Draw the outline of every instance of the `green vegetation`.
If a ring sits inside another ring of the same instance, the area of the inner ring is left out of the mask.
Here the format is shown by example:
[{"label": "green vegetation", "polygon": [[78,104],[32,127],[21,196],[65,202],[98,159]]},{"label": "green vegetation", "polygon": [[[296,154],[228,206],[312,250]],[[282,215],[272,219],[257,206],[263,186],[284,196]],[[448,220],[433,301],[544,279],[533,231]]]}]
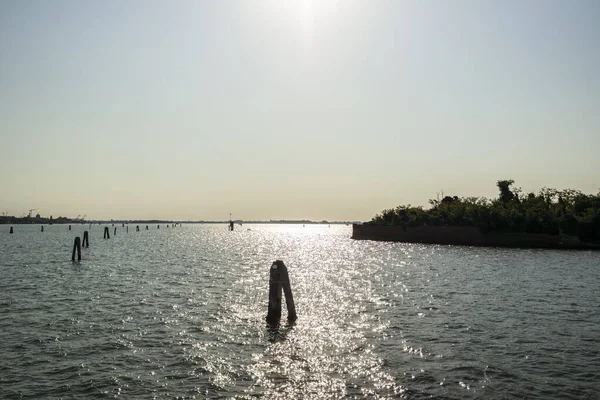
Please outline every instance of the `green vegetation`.
[{"label": "green vegetation", "polygon": [[368,224],[385,225],[399,225],[405,227],[412,227],[425,225],[472,226],[478,227],[484,232],[494,231],[540,233],[555,235],[561,232],[578,237],[584,242],[600,242],[600,192],[595,195],[587,195],[577,190],[569,189],[560,191],[555,189],[544,188],[537,194],[531,193],[524,195],[520,188],[513,188],[514,180],[502,180],[497,182],[500,197],[492,200],[482,197],[464,197],[450,196],[429,200],[431,207],[426,209],[409,205],[385,210],[372,219]]}]

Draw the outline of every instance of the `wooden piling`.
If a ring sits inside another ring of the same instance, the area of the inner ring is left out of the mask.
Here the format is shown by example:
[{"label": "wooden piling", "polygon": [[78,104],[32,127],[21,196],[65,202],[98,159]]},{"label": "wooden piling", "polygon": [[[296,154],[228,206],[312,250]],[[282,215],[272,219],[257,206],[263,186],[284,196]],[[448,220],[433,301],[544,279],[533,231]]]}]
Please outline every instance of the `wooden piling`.
[{"label": "wooden piling", "polygon": [[116,233],[117,229],[115,226],[114,230],[114,234],[116,237]]},{"label": "wooden piling", "polygon": [[150,229],[149,228],[147,224],[146,226],[146,230]]},{"label": "wooden piling", "polygon": [[160,225],[157,225],[157,229],[160,229]]},{"label": "wooden piling", "polygon": [[271,324],[278,323],[281,317],[281,306],[282,288],[280,276],[276,263],[273,263],[270,270],[269,288],[269,292],[268,313],[266,319],[267,322]]},{"label": "wooden piling", "polygon": [[293,296],[287,268],[281,259],[273,262],[270,270],[269,289],[269,298],[268,313],[266,319],[267,323],[274,324],[278,323],[281,318],[281,309],[282,291],[285,293],[287,309],[288,313],[288,321],[291,323],[295,322],[297,318]]},{"label": "wooden piling", "polygon": [[71,231],[71,225],[69,225],[68,230]]},{"label": "wooden piling", "polygon": [[136,231],[139,232],[140,230],[139,225],[136,226]]},{"label": "wooden piling", "polygon": [[281,273],[283,290],[286,300],[286,305],[288,313],[288,322],[296,322],[297,317],[293,295],[290,282],[287,268],[282,260],[277,260]]},{"label": "wooden piling", "polygon": [[83,246],[87,248],[89,248],[89,240],[88,231],[84,231],[83,240]]},{"label": "wooden piling", "polygon": [[41,228],[41,232],[44,232],[44,227],[42,224]]},{"label": "wooden piling", "polygon": [[109,228],[107,227],[105,227],[104,232],[104,239],[110,239]]},{"label": "wooden piling", "polygon": [[122,223],[122,227],[125,227],[125,225],[126,224]]},{"label": "wooden piling", "polygon": [[13,234],[13,228],[11,225],[10,230],[10,232],[8,233]]},{"label": "wooden piling", "polygon": [[72,254],[72,260],[74,263],[75,259],[75,254],[77,251],[77,260],[80,261],[81,259],[81,242],[80,237],[75,237],[73,249]]}]

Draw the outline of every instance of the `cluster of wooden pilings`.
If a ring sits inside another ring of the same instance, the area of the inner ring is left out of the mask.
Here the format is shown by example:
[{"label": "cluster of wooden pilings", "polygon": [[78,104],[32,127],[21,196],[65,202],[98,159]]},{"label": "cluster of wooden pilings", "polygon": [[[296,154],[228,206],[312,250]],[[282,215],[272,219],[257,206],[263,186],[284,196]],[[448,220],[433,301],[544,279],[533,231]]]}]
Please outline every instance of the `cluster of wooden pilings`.
[{"label": "cluster of wooden pilings", "polygon": [[286,303],[288,314],[288,322],[293,323],[296,321],[297,317],[292,291],[287,268],[282,260],[277,260],[272,263],[270,270],[268,312],[266,320],[270,325],[278,324],[281,318],[282,306],[282,291],[285,295]]},{"label": "cluster of wooden pilings", "polygon": [[[72,260],[74,263],[76,254],[77,252],[77,261],[81,261],[81,246],[82,248],[81,240],[79,236],[75,237],[74,242],[72,253]],[[89,236],[88,231],[84,231],[83,240],[83,247],[89,248]]]},{"label": "cluster of wooden pilings", "polygon": [[[169,224],[166,224],[166,228],[173,227],[181,226],[181,223],[173,223]],[[105,238],[110,238],[110,234],[108,232],[108,227],[105,227]],[[10,226],[9,231],[10,235],[14,233],[14,227]],[[128,234],[129,230],[129,226],[125,226],[124,222],[121,226],[126,228],[126,231]],[[40,225],[40,231],[44,233],[44,225]],[[70,223],[68,226],[68,230],[70,231],[72,230],[72,226]],[[115,226],[113,233],[113,235],[116,235],[117,229]],[[136,231],[140,231],[139,225],[136,226]],[[146,226],[146,230],[149,230],[149,226],[147,224]],[[90,224],[89,226],[90,230],[93,224]],[[160,229],[160,225],[157,225],[157,229]],[[114,224],[111,225],[114,226]]]},{"label": "cluster of wooden pilings", "polygon": [[[81,261],[81,241],[80,237],[75,237],[74,242],[72,254],[72,261],[74,261],[77,253],[77,261]],[[83,242],[83,246],[87,248],[89,247],[89,236],[88,231],[84,231]],[[104,239],[110,239],[110,231],[108,226],[105,226],[103,236]],[[112,226],[114,226],[113,236],[116,236],[117,230],[113,222]],[[140,230],[139,225],[136,225],[136,231],[139,232]],[[173,223],[172,226],[176,227],[178,223]],[[13,233],[13,227],[10,228],[10,233]],[[128,234],[129,230],[127,225],[126,230]],[[122,227],[126,227],[124,223],[122,223]],[[156,229],[160,229],[160,225],[158,225]],[[69,230],[71,230],[71,225],[69,225]],[[148,230],[148,224],[145,229]],[[43,231],[43,225],[42,227],[42,233]],[[168,223],[166,226],[169,227]],[[181,223],[178,224],[181,226]],[[91,223],[90,226],[91,229]]]},{"label": "cluster of wooden pilings", "polygon": [[[78,235],[74,240],[72,255],[72,261],[81,261],[81,251],[82,243],[81,239]],[[89,246],[89,236],[88,231],[84,231],[83,240],[83,247],[88,248]],[[110,239],[110,232],[108,227],[104,227],[104,239]],[[173,227],[181,226],[181,223],[166,224],[167,229],[170,225]],[[15,231],[13,226],[10,226],[9,233],[13,235]],[[113,236],[115,236],[118,228],[114,227]],[[72,229],[72,225],[68,224],[68,230],[71,231]],[[42,232],[44,232],[44,225],[41,225],[40,230]],[[136,231],[140,231],[139,225],[136,226]],[[128,234],[129,228],[127,225],[126,230]],[[124,223],[122,223],[122,227],[126,227]],[[145,229],[147,230],[149,229],[148,224]],[[158,225],[156,229],[160,229],[160,225]],[[91,229],[92,224],[88,225]]]},{"label": "cluster of wooden pilings", "polygon": [[[282,300],[284,294],[288,313],[287,318],[289,323],[292,324],[297,320],[297,315],[287,268],[282,260],[277,260],[272,263],[270,270],[269,282],[268,311],[266,318],[267,323],[272,326],[277,326],[280,321],[282,313]],[[87,230],[83,233],[83,243],[79,236],[74,238],[72,253],[72,262],[81,261],[81,247],[89,248],[89,234]],[[104,239],[110,239],[110,234],[109,227],[104,227]],[[140,232],[140,226],[136,224],[136,232]],[[10,228],[10,234],[15,233],[12,225]],[[115,226],[112,236],[116,235],[117,229]],[[40,232],[44,232],[44,228],[42,224]],[[172,224],[172,228],[178,225]],[[146,231],[150,227],[146,225]],[[157,229],[160,229],[160,225],[157,225]],[[71,225],[69,225],[69,232],[71,229]],[[128,232],[128,225],[125,230]],[[121,225],[125,228],[125,223]],[[170,226],[166,225],[167,229]]]}]

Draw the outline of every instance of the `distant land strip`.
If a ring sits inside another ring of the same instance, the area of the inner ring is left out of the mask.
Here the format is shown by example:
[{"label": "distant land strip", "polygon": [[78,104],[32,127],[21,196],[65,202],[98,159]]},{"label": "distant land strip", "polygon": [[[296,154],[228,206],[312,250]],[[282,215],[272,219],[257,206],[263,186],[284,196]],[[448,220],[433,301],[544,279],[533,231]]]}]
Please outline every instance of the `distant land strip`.
[{"label": "distant land strip", "polygon": [[[74,218],[62,217],[55,218],[49,217],[28,217],[0,216],[0,224],[108,224],[138,224],[171,223],[194,224],[226,224],[230,222],[229,220],[161,220],[157,219],[139,220],[138,219],[132,220],[117,219],[104,220],[86,220]],[[320,221],[304,220],[253,220],[249,221],[239,220],[232,221],[237,224],[328,224],[347,225],[355,223],[359,223],[359,221],[330,221],[324,220]]]}]

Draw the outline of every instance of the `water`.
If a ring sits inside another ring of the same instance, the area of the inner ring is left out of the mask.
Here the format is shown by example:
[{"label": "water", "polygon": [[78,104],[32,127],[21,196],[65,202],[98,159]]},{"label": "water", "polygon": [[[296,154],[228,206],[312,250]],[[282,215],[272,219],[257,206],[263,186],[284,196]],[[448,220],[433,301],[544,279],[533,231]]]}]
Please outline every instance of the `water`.
[{"label": "water", "polygon": [[[90,229],[90,249],[84,249],[81,263],[70,262],[73,239],[88,226],[47,225],[43,234],[38,226],[16,226],[13,236],[6,225],[0,227],[0,396],[7,398],[73,398],[96,397],[148,398],[386,398],[491,399],[532,398],[593,399],[600,393],[600,316],[597,297],[600,290],[600,253],[473,248],[358,241],[350,240],[350,226],[246,225],[228,233],[226,225],[187,225],[175,228],[153,225],[139,232],[117,226],[117,235],[103,241],[101,225]],[[265,325],[269,266],[278,257],[288,266],[299,319],[295,325],[270,328]]]}]

